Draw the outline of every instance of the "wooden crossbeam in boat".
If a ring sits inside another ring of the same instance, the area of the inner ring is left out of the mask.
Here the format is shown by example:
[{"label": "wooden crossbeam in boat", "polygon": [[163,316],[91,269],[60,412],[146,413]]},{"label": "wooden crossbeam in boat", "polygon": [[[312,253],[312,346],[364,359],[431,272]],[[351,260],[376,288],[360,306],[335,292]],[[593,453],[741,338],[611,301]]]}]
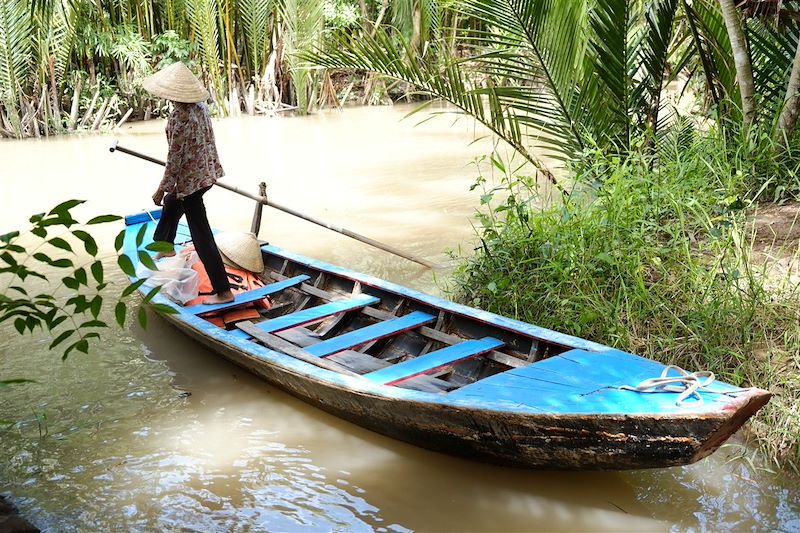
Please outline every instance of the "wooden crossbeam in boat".
[{"label": "wooden crossbeam in boat", "polygon": [[359,376],[359,374],[353,372],[342,365],[316,356],[311,354],[289,342],[263,330],[250,321],[243,321],[236,324],[237,328],[261,342],[267,347],[274,350],[285,353],[298,359],[322,368],[346,375]]},{"label": "wooden crossbeam in boat", "polygon": [[200,304],[183,308],[186,312],[197,315],[224,310],[230,309],[262,299],[267,296],[281,291],[285,289],[299,284],[310,277],[306,275],[301,275],[275,282],[259,288],[236,294],[234,301],[225,303],[208,305],[204,304]]},{"label": "wooden crossbeam in boat", "polygon": [[364,376],[371,381],[388,385],[453,364],[459,361],[483,354],[504,344],[501,340],[490,337],[485,337],[479,340],[472,339],[420,356],[402,362],[368,374]]},{"label": "wooden crossbeam in boat", "polygon": [[334,301],[310,308],[301,310],[268,320],[257,323],[255,326],[268,333],[274,333],[282,330],[313,323],[335,314],[355,310],[379,302],[378,298],[364,294],[355,297],[351,299]]},{"label": "wooden crossbeam in boat", "polygon": [[[428,338],[450,345],[456,344],[464,341],[464,338],[448,334],[443,332],[426,326],[423,326],[415,331]],[[527,362],[515,357],[494,350],[484,354],[485,357],[501,364],[515,368],[519,368],[527,366]],[[303,282],[298,288],[302,291],[322,299],[329,300],[340,295],[313,286]],[[366,315],[381,320],[388,320],[396,317],[391,313],[370,307],[366,307],[361,311]],[[278,273],[270,272],[270,277],[277,280],[283,279],[286,277]]]},{"label": "wooden crossbeam in boat", "polygon": [[401,317],[383,321],[330,338],[307,348],[309,352],[320,357],[325,357],[334,353],[366,343],[395,335],[433,321],[434,317],[426,313],[417,311]]}]

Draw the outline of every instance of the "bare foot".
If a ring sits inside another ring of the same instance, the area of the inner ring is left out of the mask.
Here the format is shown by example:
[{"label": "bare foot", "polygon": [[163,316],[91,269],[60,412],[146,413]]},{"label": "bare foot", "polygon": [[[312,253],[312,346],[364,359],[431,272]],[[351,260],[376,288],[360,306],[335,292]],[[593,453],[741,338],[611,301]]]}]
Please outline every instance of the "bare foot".
[{"label": "bare foot", "polygon": [[203,304],[208,305],[227,303],[234,301],[234,296],[231,291],[227,291],[222,293],[213,295],[203,301]]},{"label": "bare foot", "polygon": [[165,252],[159,252],[154,255],[154,260],[158,260],[165,257],[172,257],[176,255],[176,251],[167,251]]}]

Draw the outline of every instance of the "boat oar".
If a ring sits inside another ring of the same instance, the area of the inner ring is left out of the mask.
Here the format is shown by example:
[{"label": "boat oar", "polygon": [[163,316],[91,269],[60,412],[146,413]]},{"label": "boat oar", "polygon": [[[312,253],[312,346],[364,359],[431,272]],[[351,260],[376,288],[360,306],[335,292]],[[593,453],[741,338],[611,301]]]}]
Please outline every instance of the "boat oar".
[{"label": "boat oar", "polygon": [[[221,182],[216,182],[215,185],[251,199],[261,204],[266,205],[344,235],[361,242],[417,263],[429,268],[438,269],[447,267],[447,265],[439,265],[398,249],[394,247],[333,224],[323,221],[272,201],[265,196],[259,196],[249,193],[238,188]],[[119,151],[165,167],[165,162],[142,153],[120,146],[116,139],[110,148],[111,152]]]}]

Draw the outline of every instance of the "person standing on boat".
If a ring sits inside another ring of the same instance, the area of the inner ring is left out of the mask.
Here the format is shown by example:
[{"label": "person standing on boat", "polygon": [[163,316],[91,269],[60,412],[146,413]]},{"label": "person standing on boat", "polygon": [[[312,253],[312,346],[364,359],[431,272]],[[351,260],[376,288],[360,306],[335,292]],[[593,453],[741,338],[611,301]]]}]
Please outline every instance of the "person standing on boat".
[{"label": "person standing on boat", "polygon": [[[198,78],[180,61],[161,70],[143,81],[143,87],[154,96],[172,101],[175,107],[168,120],[166,131],[169,148],[163,179],[153,196],[154,204],[164,206],[153,239],[174,244],[180,218],[185,214],[195,249],[208,274],[215,293],[202,302],[206,304],[227,303],[234,299],[222,259],[209,224],[202,196],[225,174],[218,157],[212,125],[206,104],[209,94]],[[175,254],[172,252],[157,254],[156,258]]]}]

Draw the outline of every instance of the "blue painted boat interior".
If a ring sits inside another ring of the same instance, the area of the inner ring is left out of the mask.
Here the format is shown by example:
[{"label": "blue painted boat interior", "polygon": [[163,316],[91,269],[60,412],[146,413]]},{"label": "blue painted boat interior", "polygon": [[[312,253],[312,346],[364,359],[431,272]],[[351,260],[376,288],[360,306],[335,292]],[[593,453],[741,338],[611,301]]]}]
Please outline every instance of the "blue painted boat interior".
[{"label": "blue painted boat interior", "polygon": [[[178,317],[190,326],[273,364],[279,364],[325,379],[341,387],[432,403],[551,414],[650,414],[679,415],[720,411],[739,389],[717,381],[698,394],[702,401],[691,398],[680,408],[676,403],[678,392],[646,393],[620,389],[624,386],[634,387],[643,380],[660,376],[666,367],[660,363],[588,341],[457,304],[366,275],[300,256],[273,246],[264,246],[265,262],[269,255],[295,262],[304,273],[269,283],[265,288],[270,295],[286,290],[297,290],[299,285],[320,271],[360,283],[363,294],[316,304],[255,323],[263,331],[273,333],[288,330],[346,313],[356,322],[341,334],[319,339],[304,348],[311,356],[326,357],[364,345],[384,341],[389,347],[394,337],[432,324],[437,312],[448,312],[462,320],[475,320],[476,332],[491,332],[433,350],[424,350],[423,355],[399,357],[383,368],[364,373],[361,377],[343,376],[260,346],[241,330],[226,331],[194,315],[211,310],[211,306],[179,307],[159,295],[153,301],[170,304],[179,311]],[[478,380],[440,393],[403,389],[390,385],[463,361],[473,361],[492,350],[510,350],[506,340],[515,335],[527,340],[534,338],[549,342],[559,350],[529,364],[518,358],[519,366],[504,368]],[[381,305],[382,297],[407,300],[430,311],[413,310],[392,318],[367,324],[357,323],[362,308]],[[137,264],[136,237],[143,223],[146,227],[144,244],[151,242],[158,213],[149,212],[126,218],[125,253]],[[188,228],[182,223],[176,243],[190,240]]]}]

